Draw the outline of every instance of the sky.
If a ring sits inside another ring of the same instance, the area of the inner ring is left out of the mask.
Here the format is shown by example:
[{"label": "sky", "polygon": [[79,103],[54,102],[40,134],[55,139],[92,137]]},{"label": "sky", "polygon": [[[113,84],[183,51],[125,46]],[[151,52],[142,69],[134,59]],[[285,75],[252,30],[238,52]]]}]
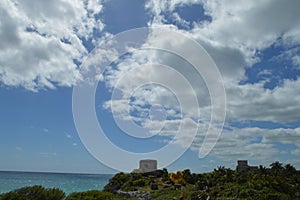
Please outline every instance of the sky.
[{"label": "sky", "polygon": [[272,162],[277,161],[300,168],[300,24],[299,1],[264,0],[260,1],[204,0],[65,0],[50,1],[30,0],[2,0],[0,7],[0,170],[63,172],[94,173],[112,173],[138,168],[138,159],[157,159],[159,166],[174,171],[189,168],[193,172],[208,172],[219,166],[235,168],[237,159],[249,160],[249,164],[269,166]]}]

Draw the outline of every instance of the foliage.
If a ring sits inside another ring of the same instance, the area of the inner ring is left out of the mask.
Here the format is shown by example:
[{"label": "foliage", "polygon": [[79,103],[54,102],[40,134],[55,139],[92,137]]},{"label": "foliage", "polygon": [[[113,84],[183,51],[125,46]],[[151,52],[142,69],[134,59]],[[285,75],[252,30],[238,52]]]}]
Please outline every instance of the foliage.
[{"label": "foliage", "polygon": [[208,196],[208,194],[204,191],[194,191],[192,192],[191,193],[191,200],[206,200]]},{"label": "foliage", "polygon": [[130,180],[130,174],[126,174],[122,172],[120,172],[110,179],[108,184],[104,187],[104,191],[105,191],[109,192],[114,193],[118,190],[120,190],[123,185],[129,180]]},{"label": "foliage", "polygon": [[113,194],[106,192],[99,191],[93,190],[92,191],[80,192],[71,193],[66,199],[67,200],[95,200],[99,199],[108,200],[112,198]]},{"label": "foliage", "polygon": [[170,199],[170,200],[174,198],[172,197],[178,197],[176,198],[177,200],[181,193],[181,191],[179,190],[175,190],[172,188],[163,188],[165,189],[156,190],[152,192],[153,198],[156,200],[165,200]]},{"label": "foliage", "polygon": [[138,173],[132,173],[126,174],[121,172],[121,173],[116,174],[113,178],[110,179],[108,184],[104,187],[104,191],[108,192],[115,193],[119,190],[126,191],[133,191],[138,189],[139,188],[150,185],[151,179],[151,175],[147,175]]},{"label": "foliage", "polygon": [[65,195],[65,193],[59,189],[55,188],[49,189],[47,189],[41,186],[31,186],[29,187],[25,187],[3,194],[0,196],[0,200],[42,200],[40,199],[47,200],[60,200],[64,199]]},{"label": "foliage", "polygon": [[[142,174],[121,174],[115,175],[117,179],[113,178],[109,184],[114,183],[120,183],[125,180],[118,189],[126,189],[126,190],[139,188],[141,190],[151,191],[151,193],[155,199],[171,199],[174,197],[179,197],[180,193],[183,191],[185,192],[185,199],[206,199],[209,194],[214,199],[256,199],[260,200],[275,199],[300,199],[300,173],[292,165],[288,164],[284,166],[278,162],[273,162],[268,169],[267,167],[261,166],[247,170],[239,171],[239,172],[223,166],[219,166],[210,173],[196,174],[187,169],[181,172],[173,173],[168,173],[166,169],[163,169],[161,178],[154,178],[148,175]],[[150,190],[150,184],[153,181],[159,184],[159,190],[155,191]],[[170,180],[176,184],[180,183],[184,186],[184,190],[178,190],[174,186],[170,185]]]},{"label": "foliage", "polygon": [[108,192],[93,190],[89,191],[83,192],[78,192],[72,193],[64,200],[113,200],[111,199],[118,200],[124,200],[129,198],[127,198],[118,196]]},{"label": "foliage", "polygon": [[[73,193],[68,196],[65,200],[72,200],[81,199],[85,200],[102,199],[110,199],[119,200],[128,199],[128,197],[117,195],[118,191],[136,191],[141,194],[146,193],[150,194],[155,200],[161,200],[178,198],[183,191],[186,200],[200,200],[205,199],[210,196],[214,199],[230,199],[245,200],[249,199],[266,200],[279,200],[291,199],[295,200],[300,199],[300,171],[298,171],[290,164],[284,165],[279,162],[271,163],[269,168],[262,166],[254,168],[238,171],[230,169],[223,166],[219,166],[210,173],[194,174],[188,168],[181,172],[173,173],[168,173],[167,169],[160,170],[150,173],[119,173],[110,179],[108,184],[104,187],[104,191],[92,191]],[[0,195],[0,200],[10,200],[14,199],[23,200],[34,200],[39,199],[48,200],[64,199],[64,193],[57,189],[46,189],[39,186],[35,186],[20,189],[15,191]],[[155,183],[158,187],[158,190],[151,190],[151,183]],[[171,183],[182,183],[175,185]]]},{"label": "foliage", "polygon": [[165,168],[161,171],[163,172],[162,175],[162,180],[165,182],[169,181],[169,174],[167,169]]}]

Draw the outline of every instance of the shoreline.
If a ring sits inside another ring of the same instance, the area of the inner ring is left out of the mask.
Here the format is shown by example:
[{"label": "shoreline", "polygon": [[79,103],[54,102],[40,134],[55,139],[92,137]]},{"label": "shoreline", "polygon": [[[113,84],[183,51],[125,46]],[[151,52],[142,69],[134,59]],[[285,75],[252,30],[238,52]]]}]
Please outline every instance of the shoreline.
[{"label": "shoreline", "polygon": [[112,175],[112,176],[116,174],[117,173],[119,172],[114,173],[110,174],[111,173],[98,173],[82,172],[83,173],[79,172],[58,172],[42,171],[30,171],[14,170],[0,170],[0,174],[1,172],[8,173],[34,173],[38,174],[36,173],[45,174],[63,174],[80,175]]},{"label": "shoreline", "polygon": [[88,174],[72,173],[68,173],[36,172],[14,171],[0,171],[0,194],[12,191],[20,188],[29,186],[40,185],[46,188],[58,188],[62,190],[67,194],[69,194],[73,192],[77,192],[89,190],[103,190],[104,187],[114,175],[112,174]]}]

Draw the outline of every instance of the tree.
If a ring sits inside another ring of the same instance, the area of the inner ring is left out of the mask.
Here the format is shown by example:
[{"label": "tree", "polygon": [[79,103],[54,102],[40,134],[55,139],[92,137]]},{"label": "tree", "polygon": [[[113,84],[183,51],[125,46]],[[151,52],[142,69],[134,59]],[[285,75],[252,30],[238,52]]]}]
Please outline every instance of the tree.
[{"label": "tree", "polygon": [[267,173],[267,168],[265,166],[259,165],[259,172],[261,176],[265,176]]},{"label": "tree", "polygon": [[278,173],[284,169],[283,164],[278,161],[274,161],[276,162],[270,164],[271,170],[274,172],[275,176],[276,178],[278,174]]},{"label": "tree", "polygon": [[195,184],[196,182],[195,176],[192,174],[191,175],[191,171],[189,169],[185,169],[183,172],[183,177],[186,182],[190,184]]},{"label": "tree", "polygon": [[295,167],[290,164],[288,164],[284,166],[286,172],[290,175],[296,172],[297,171]]},{"label": "tree", "polygon": [[163,168],[162,173],[163,171],[162,178],[164,182],[165,180],[165,182],[169,180],[169,176],[168,171],[166,168]]}]

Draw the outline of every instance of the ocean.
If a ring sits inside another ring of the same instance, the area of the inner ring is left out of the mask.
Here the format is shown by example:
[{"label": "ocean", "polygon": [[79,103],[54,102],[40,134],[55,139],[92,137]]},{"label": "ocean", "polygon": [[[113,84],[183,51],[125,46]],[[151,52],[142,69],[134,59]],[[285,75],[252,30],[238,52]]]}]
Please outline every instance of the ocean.
[{"label": "ocean", "polygon": [[91,190],[102,190],[109,180],[113,175],[103,174],[81,174],[59,173],[50,173],[28,172],[6,172],[0,171],[0,194],[14,190],[23,187],[27,186],[40,185],[47,188],[58,188],[64,191],[67,195],[73,192],[77,192]]}]

